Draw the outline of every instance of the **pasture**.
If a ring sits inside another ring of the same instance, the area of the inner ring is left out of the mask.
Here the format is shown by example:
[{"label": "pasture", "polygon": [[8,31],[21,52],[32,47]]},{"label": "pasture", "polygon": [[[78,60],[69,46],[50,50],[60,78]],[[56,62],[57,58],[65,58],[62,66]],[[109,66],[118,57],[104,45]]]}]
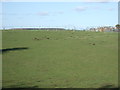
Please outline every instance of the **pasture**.
[{"label": "pasture", "polygon": [[55,31],[39,30],[41,31],[35,30],[4,30],[6,31],[2,31],[2,52],[3,50],[2,59],[2,66],[3,72],[2,70],[3,80],[3,88],[20,88],[18,87],[25,88],[88,88],[113,87],[117,87],[118,85],[118,33],[116,32],[94,32],[78,31],[72,32],[74,31]]}]

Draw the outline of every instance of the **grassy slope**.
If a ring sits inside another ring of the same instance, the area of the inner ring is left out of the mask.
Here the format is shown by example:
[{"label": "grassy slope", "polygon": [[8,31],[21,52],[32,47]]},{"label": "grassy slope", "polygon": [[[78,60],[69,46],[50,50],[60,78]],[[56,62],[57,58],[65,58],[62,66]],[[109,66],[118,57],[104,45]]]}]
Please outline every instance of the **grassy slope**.
[{"label": "grassy slope", "polygon": [[[112,33],[88,32],[78,31],[74,32],[70,31],[3,31],[3,48],[25,47],[29,47],[29,49],[25,50],[15,51],[11,51],[3,54],[3,87],[31,87],[50,88],[57,87],[64,88],[62,87],[72,88],[79,87],[83,88],[84,87],[88,88],[93,87],[100,87],[100,86],[112,84],[113,85],[117,85],[118,77],[118,58],[117,33]],[[42,39],[40,40],[36,40],[32,39],[35,37]],[[48,37],[51,39],[46,39]],[[95,45],[91,44],[95,43]]]}]

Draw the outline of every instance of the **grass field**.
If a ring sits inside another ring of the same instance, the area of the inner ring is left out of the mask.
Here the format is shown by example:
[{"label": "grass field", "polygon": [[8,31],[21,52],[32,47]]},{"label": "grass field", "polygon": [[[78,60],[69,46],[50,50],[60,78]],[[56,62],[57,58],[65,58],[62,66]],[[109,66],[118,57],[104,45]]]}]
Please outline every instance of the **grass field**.
[{"label": "grass field", "polygon": [[3,58],[2,62],[3,62],[2,66],[3,70],[3,87],[7,87],[16,88],[20,87],[45,88],[89,88],[110,87],[117,87],[118,85],[118,33],[114,32],[97,32],[77,31],[73,32],[73,31],[42,31],[17,30],[9,30],[7,31],[3,31],[2,34],[2,41],[3,39],[2,46],[3,44],[2,49],[4,49],[3,54]]}]

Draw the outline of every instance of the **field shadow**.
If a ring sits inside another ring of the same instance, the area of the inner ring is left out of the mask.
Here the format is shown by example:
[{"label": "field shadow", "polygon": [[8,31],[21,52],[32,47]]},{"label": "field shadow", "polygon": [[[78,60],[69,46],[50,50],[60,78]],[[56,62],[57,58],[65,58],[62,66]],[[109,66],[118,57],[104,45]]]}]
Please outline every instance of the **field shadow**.
[{"label": "field shadow", "polygon": [[2,90],[6,90],[11,88],[11,90],[17,90],[15,89],[20,90],[40,90],[38,89],[43,90],[119,90],[119,87],[115,87],[114,85],[105,85],[98,88],[39,88],[39,86],[35,85],[36,86],[26,87],[22,87],[24,88],[17,86],[12,86],[9,88],[2,88]]},{"label": "field shadow", "polygon": [[27,47],[15,47],[17,48],[12,48],[0,49],[0,53],[5,53],[9,51],[13,51],[22,50],[30,49]]},{"label": "field shadow", "polygon": [[105,85],[98,88],[95,90],[119,90],[119,87],[117,87],[113,85],[109,84],[110,85]]}]

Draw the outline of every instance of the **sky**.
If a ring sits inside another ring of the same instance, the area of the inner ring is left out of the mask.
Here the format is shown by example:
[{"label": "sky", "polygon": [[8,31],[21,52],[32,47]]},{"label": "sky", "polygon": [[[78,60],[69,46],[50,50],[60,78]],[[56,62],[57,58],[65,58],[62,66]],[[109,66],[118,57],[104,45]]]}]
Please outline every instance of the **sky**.
[{"label": "sky", "polygon": [[83,29],[92,27],[105,26],[115,26],[118,22],[118,2],[2,2],[2,12],[0,12],[0,16],[2,16],[2,25],[0,28],[9,28],[26,27],[54,27],[72,29]]}]

